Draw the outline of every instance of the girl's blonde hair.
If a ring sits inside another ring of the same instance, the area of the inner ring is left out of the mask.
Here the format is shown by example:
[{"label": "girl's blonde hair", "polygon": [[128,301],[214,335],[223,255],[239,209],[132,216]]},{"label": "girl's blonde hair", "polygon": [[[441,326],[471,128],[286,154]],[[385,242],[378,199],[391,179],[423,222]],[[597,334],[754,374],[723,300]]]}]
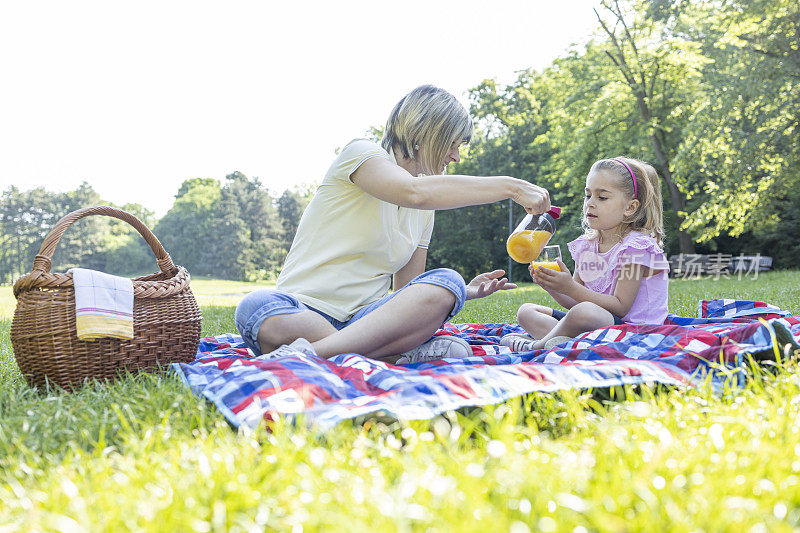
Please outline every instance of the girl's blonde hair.
[{"label": "girl's blonde hair", "polygon": [[380,145],[387,151],[391,149],[410,159],[418,159],[425,174],[441,174],[448,153],[454,142],[458,145],[470,142],[473,130],[473,123],[468,113],[453,95],[442,89],[429,85],[424,85],[414,89],[399,101],[389,115]]},{"label": "girl's blonde hair", "polygon": [[[622,157],[599,160],[592,165],[590,172],[603,171],[618,177],[618,186],[631,200],[635,198],[639,201],[639,206],[633,214],[627,217],[622,221],[627,225],[623,231],[623,235],[631,231],[640,231],[653,237],[662,249],[664,235],[662,197],[660,179],[654,167],[647,163],[632,158]],[[599,235],[596,230],[590,229],[584,216],[582,226],[588,238],[595,238]],[[631,172],[635,176],[636,182],[635,190]]]}]

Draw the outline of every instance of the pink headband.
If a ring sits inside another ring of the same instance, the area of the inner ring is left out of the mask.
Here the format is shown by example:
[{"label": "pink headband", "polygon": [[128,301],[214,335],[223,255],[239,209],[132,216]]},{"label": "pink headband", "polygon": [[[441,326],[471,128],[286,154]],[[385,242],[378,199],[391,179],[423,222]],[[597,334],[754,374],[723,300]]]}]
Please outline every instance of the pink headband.
[{"label": "pink headband", "polygon": [[623,161],[619,159],[614,158],[614,160],[624,165],[628,171],[629,171],[633,181],[634,194],[634,198],[638,200],[638,192],[636,179],[634,173],[630,167]]}]

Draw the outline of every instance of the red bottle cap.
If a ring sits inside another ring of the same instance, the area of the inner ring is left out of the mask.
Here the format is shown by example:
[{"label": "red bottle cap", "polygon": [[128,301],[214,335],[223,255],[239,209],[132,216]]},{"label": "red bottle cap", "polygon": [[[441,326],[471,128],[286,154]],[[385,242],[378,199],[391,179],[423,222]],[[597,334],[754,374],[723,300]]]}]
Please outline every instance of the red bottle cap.
[{"label": "red bottle cap", "polygon": [[549,214],[552,218],[557,219],[560,217],[561,211],[562,211],[560,207],[556,207],[554,206],[546,213]]}]

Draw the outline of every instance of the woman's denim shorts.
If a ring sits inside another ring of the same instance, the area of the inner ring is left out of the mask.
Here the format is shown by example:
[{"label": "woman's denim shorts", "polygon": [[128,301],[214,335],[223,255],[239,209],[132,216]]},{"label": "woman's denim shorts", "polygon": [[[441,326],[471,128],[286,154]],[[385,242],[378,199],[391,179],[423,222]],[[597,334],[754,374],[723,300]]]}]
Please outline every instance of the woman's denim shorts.
[{"label": "woman's denim shorts", "polygon": [[410,285],[424,283],[440,286],[452,292],[456,298],[455,305],[445,321],[452,319],[463,307],[466,300],[466,289],[463,277],[452,269],[438,268],[424,273],[416,277],[405,286],[360,309],[346,321],[339,321],[320,311],[304,304],[290,294],[271,289],[262,289],[253,292],[244,297],[237,307],[235,313],[235,324],[245,343],[256,355],[261,355],[261,350],[257,341],[257,335],[263,321],[270,316],[296,313],[306,310],[314,311],[327,319],[338,331],[380,307]]}]

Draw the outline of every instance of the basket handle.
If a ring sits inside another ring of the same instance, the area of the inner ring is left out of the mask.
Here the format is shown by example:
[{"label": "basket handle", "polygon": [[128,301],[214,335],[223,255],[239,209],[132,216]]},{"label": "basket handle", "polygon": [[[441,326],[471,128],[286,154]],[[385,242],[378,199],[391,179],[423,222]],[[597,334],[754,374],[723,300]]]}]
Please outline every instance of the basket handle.
[{"label": "basket handle", "polygon": [[45,238],[37,255],[34,260],[33,271],[49,273],[51,268],[51,261],[57,245],[63,235],[69,226],[81,218],[92,215],[100,215],[113,217],[128,223],[143,237],[155,255],[159,269],[165,273],[172,273],[176,268],[171,258],[155,235],[135,216],[125,211],[108,206],[99,205],[76,210],[62,217],[54,226]]}]

